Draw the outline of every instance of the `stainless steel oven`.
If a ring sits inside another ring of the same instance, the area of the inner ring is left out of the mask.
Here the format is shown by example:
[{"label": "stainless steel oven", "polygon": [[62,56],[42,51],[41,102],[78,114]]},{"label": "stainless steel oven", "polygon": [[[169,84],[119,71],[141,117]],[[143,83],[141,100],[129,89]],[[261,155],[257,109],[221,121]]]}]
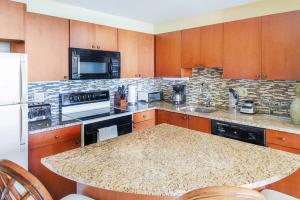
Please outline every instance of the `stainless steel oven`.
[{"label": "stainless steel oven", "polygon": [[93,50],[74,48],[69,48],[69,76],[71,80],[92,79],[111,79],[120,78],[120,52],[103,51],[97,50]]}]

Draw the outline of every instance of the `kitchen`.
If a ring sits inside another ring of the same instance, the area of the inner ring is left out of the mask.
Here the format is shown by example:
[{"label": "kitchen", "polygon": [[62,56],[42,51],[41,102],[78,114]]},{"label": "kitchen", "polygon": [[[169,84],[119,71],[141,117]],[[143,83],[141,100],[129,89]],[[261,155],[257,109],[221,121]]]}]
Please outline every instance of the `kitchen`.
[{"label": "kitchen", "polygon": [[[175,14],[170,11],[171,20],[156,24],[130,19],[130,8],[124,18],[116,14],[107,15],[100,9],[96,11],[85,3],[73,1],[58,2],[54,0],[48,0],[40,4],[34,1],[18,1],[0,0],[0,23],[4,27],[0,31],[0,61],[1,91],[4,95],[0,99],[2,109],[0,115],[5,123],[1,124],[1,159],[9,159],[22,166],[39,179],[54,199],[60,199],[68,195],[77,193],[96,199],[160,199],[173,199],[193,189],[221,186],[211,180],[217,180],[224,185],[239,186],[251,189],[281,192],[274,195],[281,200],[283,195],[300,198],[300,176],[299,163],[300,143],[299,106],[300,60],[297,56],[300,52],[299,1],[281,2],[277,0],[259,1],[240,4],[229,1],[220,8],[209,4],[201,13],[198,9],[194,17],[187,13],[177,20]],[[174,171],[168,158],[178,161],[174,156],[183,153],[195,159],[191,164],[191,169],[196,166],[205,169],[208,174],[213,173],[225,177],[233,176],[238,179],[208,177],[205,185],[198,180],[207,178],[203,170],[188,174],[182,164],[186,156],[180,156],[179,168]],[[221,174],[218,166],[211,163],[204,153],[206,150],[212,158],[221,158],[216,152],[227,152],[226,158],[230,164]],[[152,159],[166,168],[165,174],[171,174],[175,177],[162,176],[157,165],[152,166]],[[109,170],[100,164],[102,156],[113,170],[111,175],[107,175]],[[99,155],[91,163],[87,150]],[[139,177],[127,171],[127,167],[146,176]],[[157,180],[147,176],[148,170],[157,175]],[[260,162],[259,167],[249,161],[247,157]],[[118,153],[128,159],[113,159]],[[7,132],[17,133],[14,137],[7,137]],[[161,149],[164,155],[157,154],[154,149]],[[251,166],[255,166],[262,172],[252,171]],[[82,16],[74,16],[74,12],[83,12]],[[180,185],[184,173],[184,180],[192,180]],[[73,162],[72,157],[77,159],[81,166]],[[91,175],[86,172],[96,171],[100,173]],[[177,144],[185,148],[178,152]],[[113,181],[119,179],[123,186]],[[231,151],[238,147],[237,154]],[[203,177],[193,180],[202,173]],[[195,155],[196,149],[201,158]],[[122,164],[118,169],[112,167]],[[146,6],[146,1],[139,6]],[[12,146],[19,149],[10,150]],[[10,105],[15,109],[7,109]],[[205,168],[212,165],[211,169]]]}]

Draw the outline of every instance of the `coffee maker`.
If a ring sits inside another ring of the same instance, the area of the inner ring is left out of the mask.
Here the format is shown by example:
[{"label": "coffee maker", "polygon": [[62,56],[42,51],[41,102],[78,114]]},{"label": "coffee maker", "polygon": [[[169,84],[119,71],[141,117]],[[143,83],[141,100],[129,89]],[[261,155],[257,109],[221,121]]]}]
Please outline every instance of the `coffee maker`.
[{"label": "coffee maker", "polygon": [[171,98],[171,102],[176,105],[184,104],[186,101],[186,85],[180,84],[176,84],[172,86],[173,90]]}]

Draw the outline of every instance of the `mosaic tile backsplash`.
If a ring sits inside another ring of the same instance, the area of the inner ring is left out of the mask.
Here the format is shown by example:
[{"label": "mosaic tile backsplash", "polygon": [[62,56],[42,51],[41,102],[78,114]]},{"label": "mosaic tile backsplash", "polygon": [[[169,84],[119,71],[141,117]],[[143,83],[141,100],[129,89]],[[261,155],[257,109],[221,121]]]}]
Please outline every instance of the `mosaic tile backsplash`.
[{"label": "mosaic tile backsplash", "polygon": [[174,80],[158,78],[128,79],[102,80],[89,80],[69,81],[39,82],[29,83],[29,102],[34,102],[34,93],[44,93],[45,102],[52,104],[52,114],[58,114],[59,93],[79,92],[110,89],[111,99],[113,103],[113,96],[119,85],[123,85],[127,88],[128,85],[133,84],[137,85],[138,90],[149,91],[155,91],[162,90],[164,93],[164,99],[169,100],[172,92],[172,85],[177,83],[186,84],[187,100],[188,103],[198,103],[203,104],[207,98],[211,98],[211,105],[227,109],[229,101],[229,88],[237,89],[242,88],[247,88],[248,97],[241,97],[241,101],[248,99],[254,101],[257,107],[259,113],[269,113],[269,107],[271,107],[275,114],[285,115],[288,111],[289,105],[295,96],[295,86],[300,81],[286,81],[242,80],[234,80],[222,79],[223,69],[193,69],[193,76],[189,79],[180,79]]}]

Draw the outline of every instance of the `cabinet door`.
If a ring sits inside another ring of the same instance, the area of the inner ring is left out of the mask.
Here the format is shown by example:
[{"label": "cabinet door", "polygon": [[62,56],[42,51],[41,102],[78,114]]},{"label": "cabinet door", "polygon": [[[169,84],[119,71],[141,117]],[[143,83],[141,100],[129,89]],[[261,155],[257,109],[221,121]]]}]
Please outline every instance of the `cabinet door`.
[{"label": "cabinet door", "polygon": [[181,77],[181,33],[182,32],[178,31],[177,32],[173,32],[161,34],[156,35],[155,44],[156,42],[156,52],[155,54],[156,58],[156,76],[161,77]]},{"label": "cabinet door", "polygon": [[123,30],[119,29],[118,32],[119,52],[120,50],[121,56],[121,77],[123,78],[127,78],[138,77],[138,33],[133,31]]},{"label": "cabinet door", "polygon": [[191,29],[187,29],[182,31],[182,67],[185,68],[194,68],[202,66],[202,63],[200,58],[201,54],[201,47],[200,49],[201,43],[200,28],[195,28]]},{"label": "cabinet door", "polygon": [[68,78],[68,59],[69,37],[69,20],[54,17],[31,13],[26,13],[26,51],[28,54],[29,77],[29,81],[43,81],[62,80]]},{"label": "cabinet door", "polygon": [[149,120],[141,122],[134,124],[133,131],[134,132],[149,128],[154,127],[155,125],[155,119],[150,119],[152,120]]},{"label": "cabinet door", "polygon": [[12,1],[6,0],[0,0],[0,39],[17,40],[24,40],[25,38],[24,34],[25,26],[25,4],[17,3]]},{"label": "cabinet door", "polygon": [[165,111],[161,110],[157,110],[156,113],[156,125],[158,125],[164,123],[169,123],[170,115],[172,113]]},{"label": "cabinet door", "polygon": [[209,119],[198,117],[192,116],[188,116],[188,128],[193,130],[200,131],[206,133],[211,133],[211,120]]},{"label": "cabinet door", "polygon": [[116,28],[114,28],[106,26],[95,25],[95,44],[97,49],[99,49],[109,51],[118,51],[118,32]]},{"label": "cabinet door", "polygon": [[[270,189],[284,193],[295,197],[300,199],[300,169],[298,169],[298,170],[289,176],[279,181],[268,186],[266,187],[269,189]],[[267,144],[269,147],[280,150],[285,151],[292,153],[299,154],[300,156],[300,150],[281,146],[279,145],[271,144]]]},{"label": "cabinet door", "polygon": [[261,73],[261,43],[260,18],[253,18],[249,19],[231,22],[224,24],[224,56],[223,60],[224,70],[224,78],[237,79],[258,79]]},{"label": "cabinet door", "polygon": [[188,116],[186,114],[174,113],[172,112],[170,113],[169,124],[181,127],[188,128]]},{"label": "cabinet door", "polygon": [[223,24],[215,24],[217,25],[213,25],[201,27],[201,43],[200,41],[201,47],[201,64],[205,67],[222,67],[223,65],[222,61],[223,57]]},{"label": "cabinet door", "polygon": [[90,23],[82,22],[80,21],[70,20],[70,47],[76,48],[91,49],[96,49],[95,36],[95,25]]},{"label": "cabinet door", "polygon": [[[80,147],[80,126],[76,126],[49,132],[37,134],[29,135],[29,171],[33,174],[43,183],[54,199],[60,199],[65,196],[76,193],[76,183],[60,176],[52,172],[45,167],[41,163],[41,159],[45,157]],[[72,134],[77,133],[77,137],[75,139],[73,136],[68,140],[57,138],[50,139],[47,134],[61,136],[65,138],[70,137],[66,135],[72,130]],[[54,143],[52,139],[56,139],[62,142]],[[45,145],[38,145],[41,141]],[[47,141],[49,144],[47,145]]]},{"label": "cabinet door", "polygon": [[139,75],[142,77],[154,77],[154,35],[150,34],[143,33],[139,33],[138,36],[138,67]]},{"label": "cabinet door", "polygon": [[278,14],[262,17],[262,60],[263,78],[270,80],[300,80],[300,36],[300,11]]}]

